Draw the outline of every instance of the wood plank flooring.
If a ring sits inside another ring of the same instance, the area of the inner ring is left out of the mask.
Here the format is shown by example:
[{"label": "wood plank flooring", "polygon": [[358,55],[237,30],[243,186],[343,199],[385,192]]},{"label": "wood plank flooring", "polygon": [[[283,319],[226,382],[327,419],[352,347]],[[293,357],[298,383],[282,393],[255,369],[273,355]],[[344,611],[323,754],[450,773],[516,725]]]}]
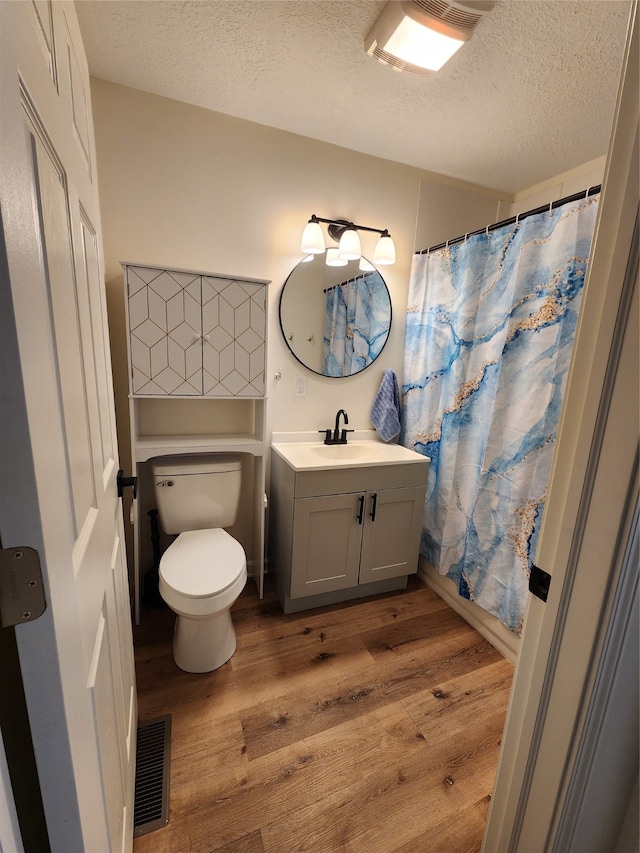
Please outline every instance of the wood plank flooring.
[{"label": "wood plank flooring", "polygon": [[286,616],[269,590],[261,602],[251,581],[232,610],[239,644],[232,660],[214,673],[194,676],[176,668],[170,651],[174,616],[169,610],[146,611],[136,632],[136,661],[140,721],[170,712],[172,719],[171,817],[168,826],[134,840],[134,853],[441,853],[472,853],[480,851],[514,667],[416,577],[405,591]]}]

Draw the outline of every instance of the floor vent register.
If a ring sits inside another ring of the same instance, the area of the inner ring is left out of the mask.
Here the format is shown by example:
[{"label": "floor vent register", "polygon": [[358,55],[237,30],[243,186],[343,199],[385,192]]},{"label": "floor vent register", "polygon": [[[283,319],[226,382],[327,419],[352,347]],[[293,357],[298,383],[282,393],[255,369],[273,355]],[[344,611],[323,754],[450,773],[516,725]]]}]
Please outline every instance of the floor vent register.
[{"label": "floor vent register", "polygon": [[134,838],[165,826],[169,820],[169,800],[171,733],[171,715],[166,715],[139,724],[137,732],[136,766],[134,808]]}]

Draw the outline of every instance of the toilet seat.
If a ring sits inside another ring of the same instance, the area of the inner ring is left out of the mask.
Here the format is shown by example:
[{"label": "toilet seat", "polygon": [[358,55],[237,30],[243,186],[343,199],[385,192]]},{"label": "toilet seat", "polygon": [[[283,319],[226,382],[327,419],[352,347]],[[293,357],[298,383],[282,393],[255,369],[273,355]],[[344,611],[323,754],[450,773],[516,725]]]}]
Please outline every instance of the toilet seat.
[{"label": "toilet seat", "polygon": [[182,598],[196,599],[207,598],[220,594],[236,583],[246,569],[246,558],[244,550],[240,544],[222,528],[182,532],[162,556],[159,571],[163,583]]}]

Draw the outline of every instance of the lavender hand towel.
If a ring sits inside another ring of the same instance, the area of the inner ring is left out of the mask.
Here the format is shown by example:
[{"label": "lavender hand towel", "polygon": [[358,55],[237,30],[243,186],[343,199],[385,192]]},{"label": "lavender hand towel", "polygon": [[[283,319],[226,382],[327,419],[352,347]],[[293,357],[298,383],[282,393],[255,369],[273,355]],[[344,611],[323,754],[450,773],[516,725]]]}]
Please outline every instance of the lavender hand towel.
[{"label": "lavender hand towel", "polygon": [[398,382],[395,372],[388,368],[384,373],[382,381],[372,406],[370,416],[378,433],[383,440],[388,442],[400,433],[400,411]]}]

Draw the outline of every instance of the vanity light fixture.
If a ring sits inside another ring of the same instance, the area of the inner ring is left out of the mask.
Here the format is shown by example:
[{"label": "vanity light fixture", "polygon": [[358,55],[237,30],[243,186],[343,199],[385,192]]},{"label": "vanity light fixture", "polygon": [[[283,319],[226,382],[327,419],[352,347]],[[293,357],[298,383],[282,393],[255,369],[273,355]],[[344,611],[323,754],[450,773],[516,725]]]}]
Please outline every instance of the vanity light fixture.
[{"label": "vanity light fixture", "polygon": [[305,227],[301,241],[301,251],[307,254],[319,254],[324,253],[325,249],[324,236],[319,221],[314,214]]},{"label": "vanity light fixture", "polygon": [[439,70],[472,36],[473,30],[483,15],[494,7],[495,2],[480,0],[391,0],[385,7],[365,40],[365,48],[368,54],[396,70],[424,74]]},{"label": "vanity light fixture", "polygon": [[351,222],[348,228],[344,230],[339,243],[338,256],[346,260],[358,260],[362,255],[359,235]]},{"label": "vanity light fixture", "polygon": [[339,249],[334,247],[327,249],[326,265],[331,266],[345,266],[349,263],[347,259],[339,255]]},{"label": "vanity light fixture", "polygon": [[[319,254],[325,252],[325,244],[324,235],[320,223],[328,224],[327,230],[330,237],[339,243],[339,247],[335,249],[327,249],[327,263],[329,265],[342,265],[350,260],[359,260],[362,256],[362,252],[359,231],[373,232],[380,235],[374,254],[374,263],[383,265],[395,263],[395,246],[388,230],[359,225],[344,219],[330,219],[319,217],[313,214],[304,228],[301,243],[301,251],[306,254]],[[338,257],[343,263],[337,263]]]},{"label": "vanity light fixture", "polygon": [[388,232],[384,231],[377,243],[374,253],[374,263],[377,265],[388,265],[395,264],[396,258],[395,246]]}]

